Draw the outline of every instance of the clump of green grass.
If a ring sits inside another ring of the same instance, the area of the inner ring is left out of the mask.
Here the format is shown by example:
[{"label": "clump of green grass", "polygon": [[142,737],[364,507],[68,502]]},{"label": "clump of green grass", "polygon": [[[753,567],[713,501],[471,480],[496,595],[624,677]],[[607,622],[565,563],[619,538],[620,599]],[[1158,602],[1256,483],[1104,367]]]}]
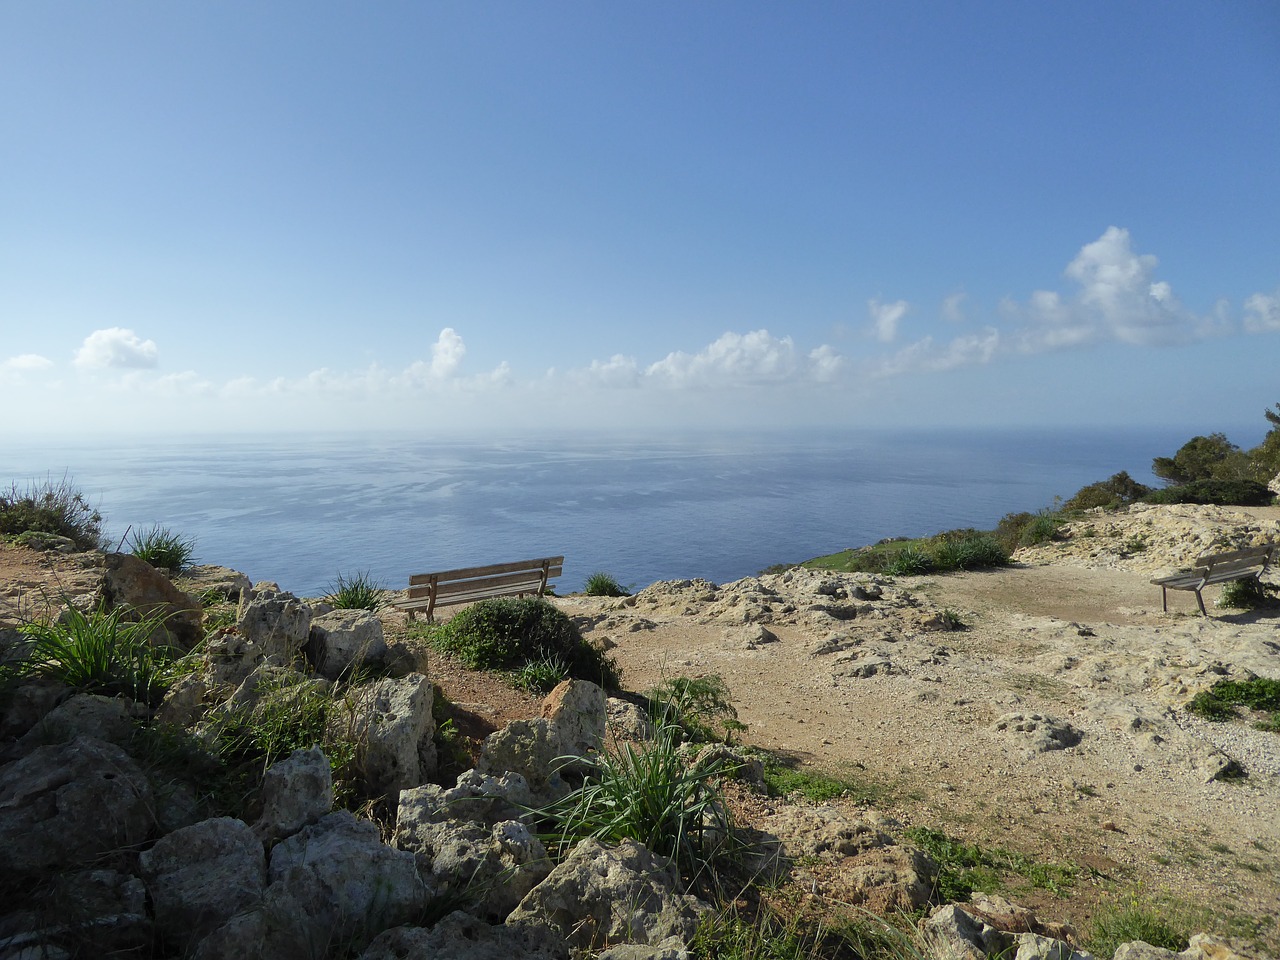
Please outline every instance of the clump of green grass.
[{"label": "clump of green grass", "polygon": [[383,603],[387,592],[381,583],[373,579],[367,571],[355,573],[349,576],[339,573],[334,581],[329,584],[329,593],[325,599],[337,609],[361,609],[376,611]]},{"label": "clump of green grass", "polygon": [[599,571],[590,575],[585,582],[584,593],[589,596],[618,597],[629,596],[631,591],[620,584],[613,576],[606,572]]},{"label": "clump of green grass", "polygon": [[699,883],[710,880],[718,869],[732,864],[738,843],[719,783],[732,772],[732,765],[719,755],[693,761],[682,748],[683,731],[671,723],[659,729],[652,741],[643,745],[622,744],[615,753],[606,753],[591,761],[581,788],[538,812],[552,824],[543,840],[557,857],[589,837],[609,844],[630,838],[674,862],[686,880]]},{"label": "clump of green grass", "polygon": [[562,658],[555,654],[525,663],[511,673],[512,682],[518,687],[533,693],[547,693],[568,677],[568,666]]},{"label": "clump of green grass", "polygon": [[170,528],[156,524],[144,530],[134,532],[129,539],[130,553],[156,568],[176,573],[190,566],[193,559],[196,542],[195,537],[186,537],[174,532]]},{"label": "clump of green grass", "polygon": [[1221,680],[1208,690],[1198,693],[1187,705],[1188,711],[1210,721],[1221,722],[1239,718],[1238,706],[1243,706],[1265,714],[1255,725],[1260,729],[1272,732],[1280,732],[1280,680],[1259,677],[1243,681]]},{"label": "clump of green grass", "polygon": [[1022,854],[998,848],[986,848],[964,842],[932,828],[917,827],[904,830],[904,836],[931,857],[940,867],[934,890],[942,902],[965,902],[974,891],[997,892],[1002,886],[1001,874],[1012,873],[1022,877],[1036,887],[1060,897],[1079,875],[1079,869],[1073,865],[1044,863]]},{"label": "clump of green grass", "polygon": [[886,791],[862,781],[847,777],[842,777],[810,769],[801,769],[799,760],[771,752],[760,752],[765,784],[771,796],[787,796],[798,795],[812,802],[821,803],[840,798],[850,798],[859,803],[878,804],[887,800]]},{"label": "clump of green grass", "polygon": [[674,724],[680,728],[685,739],[692,742],[706,742],[715,741],[731,743],[734,735],[746,731],[746,725],[740,722],[727,685],[719,675],[711,674],[695,678],[679,677],[667,679],[645,693],[652,720],[659,725]]},{"label": "clump of green grass", "polygon": [[171,684],[181,672],[179,651],[151,643],[152,636],[163,624],[163,617],[143,618],[135,622],[125,618],[123,608],[107,611],[99,609],[87,614],[69,604],[58,620],[48,623],[30,623],[19,629],[24,638],[14,652],[15,656],[0,667],[0,678],[18,682],[35,677],[52,679],[76,691],[111,696],[122,695],[154,707],[161,703]]},{"label": "clump of green grass", "polygon": [[1096,957],[1112,956],[1121,944],[1138,941],[1175,952],[1185,950],[1189,944],[1187,932],[1171,921],[1161,912],[1134,897],[1125,902],[1104,903],[1094,915],[1090,934],[1085,944],[1086,949]]},{"label": "clump of green grass", "polygon": [[512,671],[534,662],[558,657],[566,666],[570,677],[593,681],[609,689],[616,689],[619,683],[617,668],[613,662],[584,639],[576,626],[564,613],[542,598],[501,598],[482,601],[465,608],[444,624],[429,631],[425,636],[435,648],[456,657],[470,669]]},{"label": "clump of green grass", "polygon": [[38,483],[32,482],[23,490],[14,482],[7,491],[0,491],[0,535],[14,536],[30,531],[67,537],[83,550],[98,549],[101,545],[103,516],[74,485],[65,475],[60,481],[54,481],[50,478]]}]

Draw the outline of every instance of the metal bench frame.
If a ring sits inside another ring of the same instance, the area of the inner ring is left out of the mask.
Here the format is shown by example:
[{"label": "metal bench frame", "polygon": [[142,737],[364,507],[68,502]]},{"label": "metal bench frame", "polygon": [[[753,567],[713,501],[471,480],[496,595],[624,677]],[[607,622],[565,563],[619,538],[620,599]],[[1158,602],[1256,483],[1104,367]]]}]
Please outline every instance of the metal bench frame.
[{"label": "metal bench frame", "polygon": [[1194,591],[1201,613],[1208,616],[1201,591],[1207,585],[1251,578],[1259,580],[1277,551],[1277,544],[1264,544],[1223,553],[1203,555],[1197,558],[1193,569],[1151,580],[1153,584],[1160,585],[1162,589],[1162,609],[1167,612],[1167,593],[1169,589]]}]

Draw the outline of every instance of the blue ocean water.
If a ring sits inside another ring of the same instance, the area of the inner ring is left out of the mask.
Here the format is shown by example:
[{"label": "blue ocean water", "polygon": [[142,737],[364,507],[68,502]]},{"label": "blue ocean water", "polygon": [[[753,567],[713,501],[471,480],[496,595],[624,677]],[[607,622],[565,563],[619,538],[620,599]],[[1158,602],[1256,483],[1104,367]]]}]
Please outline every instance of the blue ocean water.
[{"label": "blue ocean water", "polygon": [[656,438],[573,434],[500,439],[440,440],[404,435],[161,438],[106,442],[8,441],[0,465],[0,482],[69,478],[102,510],[110,538],[158,523],[197,539],[197,560],[227,565],[305,596],[323,594],[339,573],[366,572],[389,587],[404,587],[410,573],[549,555],[567,556],[560,592],[576,590],[598,569],[637,589],[659,579],[701,577],[725,583],[777,563],[793,562],[898,535],[923,535],[957,527],[991,528],[1004,513],[1041,508],[1121,469],[1149,483],[1151,457],[1169,454],[1188,438],[1167,430],[994,432],[927,432],[743,433]]}]

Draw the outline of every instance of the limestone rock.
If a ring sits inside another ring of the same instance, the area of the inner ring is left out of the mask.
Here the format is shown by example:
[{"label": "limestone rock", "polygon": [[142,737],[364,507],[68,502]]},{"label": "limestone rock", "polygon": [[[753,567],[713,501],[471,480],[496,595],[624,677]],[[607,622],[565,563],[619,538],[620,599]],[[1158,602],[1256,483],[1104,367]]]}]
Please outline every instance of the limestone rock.
[{"label": "limestone rock", "polygon": [[307,654],[317,673],[330,680],[336,680],[357,665],[380,665],[386,660],[388,650],[381,622],[375,614],[367,610],[338,609],[314,617],[311,623]]},{"label": "limestone rock", "polygon": [[932,955],[942,960],[984,960],[989,955],[1004,955],[1012,946],[1014,937],[984,922],[959,905],[948,904],[935,908],[921,927],[925,942],[929,945]]},{"label": "limestone rock", "polygon": [[307,750],[295,750],[289,757],[274,764],[265,773],[261,787],[262,815],[253,828],[257,836],[269,841],[291,836],[303,827],[316,822],[332,811],[334,795],[330,762],[318,746]]},{"label": "limestone rock", "polygon": [[[272,851],[263,908],[272,943],[311,944],[341,943],[350,948],[359,949],[382,930],[409,922],[422,908],[427,892],[417,870],[413,854],[382,845],[376,824],[358,819],[348,811],[338,811],[279,843]],[[290,955],[271,952],[262,956]]]},{"label": "limestone rock", "polygon": [[460,911],[455,911],[430,929],[406,926],[397,927],[386,931],[375,938],[358,960],[437,960],[442,957],[451,960],[567,960],[569,952],[565,942],[556,931],[530,923],[519,927],[488,924]]},{"label": "limestone rock", "polygon": [[128,611],[131,618],[161,618],[162,624],[152,636],[152,642],[174,646],[184,651],[190,650],[203,639],[202,620],[204,614],[199,603],[176,587],[167,576],[144,561],[130,554],[113,553],[106,556],[99,600],[108,610],[121,609]]},{"label": "limestone rock", "polygon": [[266,863],[262,843],[248,826],[238,819],[224,817],[204,821],[169,834],[140,856],[139,865],[154,906],[157,927],[168,940],[187,948],[236,915],[259,904],[265,887]]},{"label": "limestone rock", "polygon": [[553,689],[542,704],[541,715],[550,723],[550,735],[555,743],[558,756],[586,757],[598,753],[603,743],[606,726],[606,697],[602,688],[587,680],[567,679]]},{"label": "limestone rock", "polygon": [[251,582],[246,575],[227,567],[215,565],[194,565],[182,571],[176,582],[187,593],[197,598],[214,597],[226,602],[238,602],[242,596],[251,589]]},{"label": "limestone rock", "polygon": [[1076,949],[1066,942],[1045,937],[1032,933],[1017,934],[1016,941],[1017,949],[1013,960],[1093,960],[1092,954]]},{"label": "limestone rock", "polygon": [[43,717],[17,744],[17,754],[24,754],[38,746],[71,741],[81,734],[120,745],[128,740],[136,728],[135,720],[146,714],[146,707],[126,699],[78,693],[60,704]]},{"label": "limestone rock", "polygon": [[1034,752],[1039,753],[1069,748],[1077,745],[1081,739],[1081,733],[1069,723],[1041,714],[1025,714],[1016,712],[1003,715],[991,726],[995,732],[1018,737]]},{"label": "limestone rock", "polygon": [[69,743],[37,748],[23,758],[0,769],[0,848],[5,851],[7,870],[15,874],[38,873],[80,865],[110,866],[126,849],[146,841],[152,829],[154,804],[151,788],[144,773],[120,747],[82,735]]},{"label": "limestone rock", "polygon": [[[420,865],[429,862],[432,885],[437,892],[483,890],[485,898],[471,910],[484,920],[502,921],[528,893],[550,873],[552,864],[542,843],[522,822],[508,821],[487,828],[477,823],[464,821],[444,821],[421,826],[408,849],[421,854]],[[397,835],[397,846],[405,846],[406,835]]]},{"label": "limestone rock", "polygon": [[517,720],[489,735],[483,743],[476,770],[482,773],[518,773],[525,780],[537,801],[541,802],[562,797],[569,790],[557,769],[559,745],[548,720],[538,718],[529,720]]},{"label": "limestone rock", "polygon": [[616,739],[638,742],[648,741],[654,736],[653,725],[647,711],[638,705],[627,700],[616,698],[608,698],[606,705],[606,723],[608,734]]},{"label": "limestone rock", "polygon": [[255,646],[263,656],[277,658],[284,663],[290,663],[309,640],[312,610],[290,593],[255,588],[251,591],[242,594],[237,614],[236,630],[244,641]]},{"label": "limestone rock", "polygon": [[132,955],[149,947],[152,937],[150,922],[147,916],[145,886],[137,877],[112,870],[87,870],[52,877],[35,896],[31,905],[15,909],[11,900],[0,919],[0,954],[8,960],[62,956],[57,945],[69,943],[92,943],[96,955],[105,956],[117,953]]},{"label": "limestone rock", "polygon": [[707,907],[695,898],[681,893],[678,874],[670,861],[657,856],[630,839],[611,849],[594,840],[585,840],[534,889],[511,914],[506,923],[517,926],[529,922],[553,926],[574,947],[588,949],[625,942],[656,944],[674,936],[686,942],[692,937],[700,915]]},{"label": "limestone rock", "polygon": [[489,826],[524,816],[534,804],[532,793],[521,775],[507,772],[499,776],[486,775],[474,770],[468,770],[459,776],[456,787],[446,789],[434,784],[426,784],[401,791],[396,818],[395,844],[404,849],[419,849],[428,843],[431,825],[448,820],[471,821]]},{"label": "limestone rock", "polygon": [[389,795],[393,803],[397,802],[399,791],[422,783],[435,772],[437,756],[433,740],[435,725],[432,713],[434,690],[432,683],[422,674],[412,673],[400,678],[386,678],[358,688],[348,702],[346,720],[357,741],[362,744],[360,762],[370,788]]}]

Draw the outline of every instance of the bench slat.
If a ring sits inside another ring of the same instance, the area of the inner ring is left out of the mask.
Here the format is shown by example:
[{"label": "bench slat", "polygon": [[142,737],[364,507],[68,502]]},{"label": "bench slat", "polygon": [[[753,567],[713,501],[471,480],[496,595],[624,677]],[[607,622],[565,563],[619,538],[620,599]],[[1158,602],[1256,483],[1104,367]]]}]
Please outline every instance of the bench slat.
[{"label": "bench slat", "polygon": [[1203,555],[1195,560],[1196,566],[1208,566],[1248,559],[1254,562],[1261,562],[1266,559],[1274,548],[1274,544],[1264,544],[1221,553]]},{"label": "bench slat", "polygon": [[511,574],[479,580],[458,581],[450,583],[441,583],[437,586],[436,595],[441,598],[478,590],[490,592],[496,591],[519,592],[521,587],[537,588],[542,584],[541,570],[534,575],[523,573]]},{"label": "bench slat", "polygon": [[564,557],[553,557],[550,558],[530,560],[476,567],[462,568],[431,574],[412,575],[409,582],[411,586],[429,582],[432,578],[441,583],[448,581],[467,579],[475,579],[500,574],[536,570],[540,575],[544,563],[548,563],[551,567],[558,569],[563,566]]}]

